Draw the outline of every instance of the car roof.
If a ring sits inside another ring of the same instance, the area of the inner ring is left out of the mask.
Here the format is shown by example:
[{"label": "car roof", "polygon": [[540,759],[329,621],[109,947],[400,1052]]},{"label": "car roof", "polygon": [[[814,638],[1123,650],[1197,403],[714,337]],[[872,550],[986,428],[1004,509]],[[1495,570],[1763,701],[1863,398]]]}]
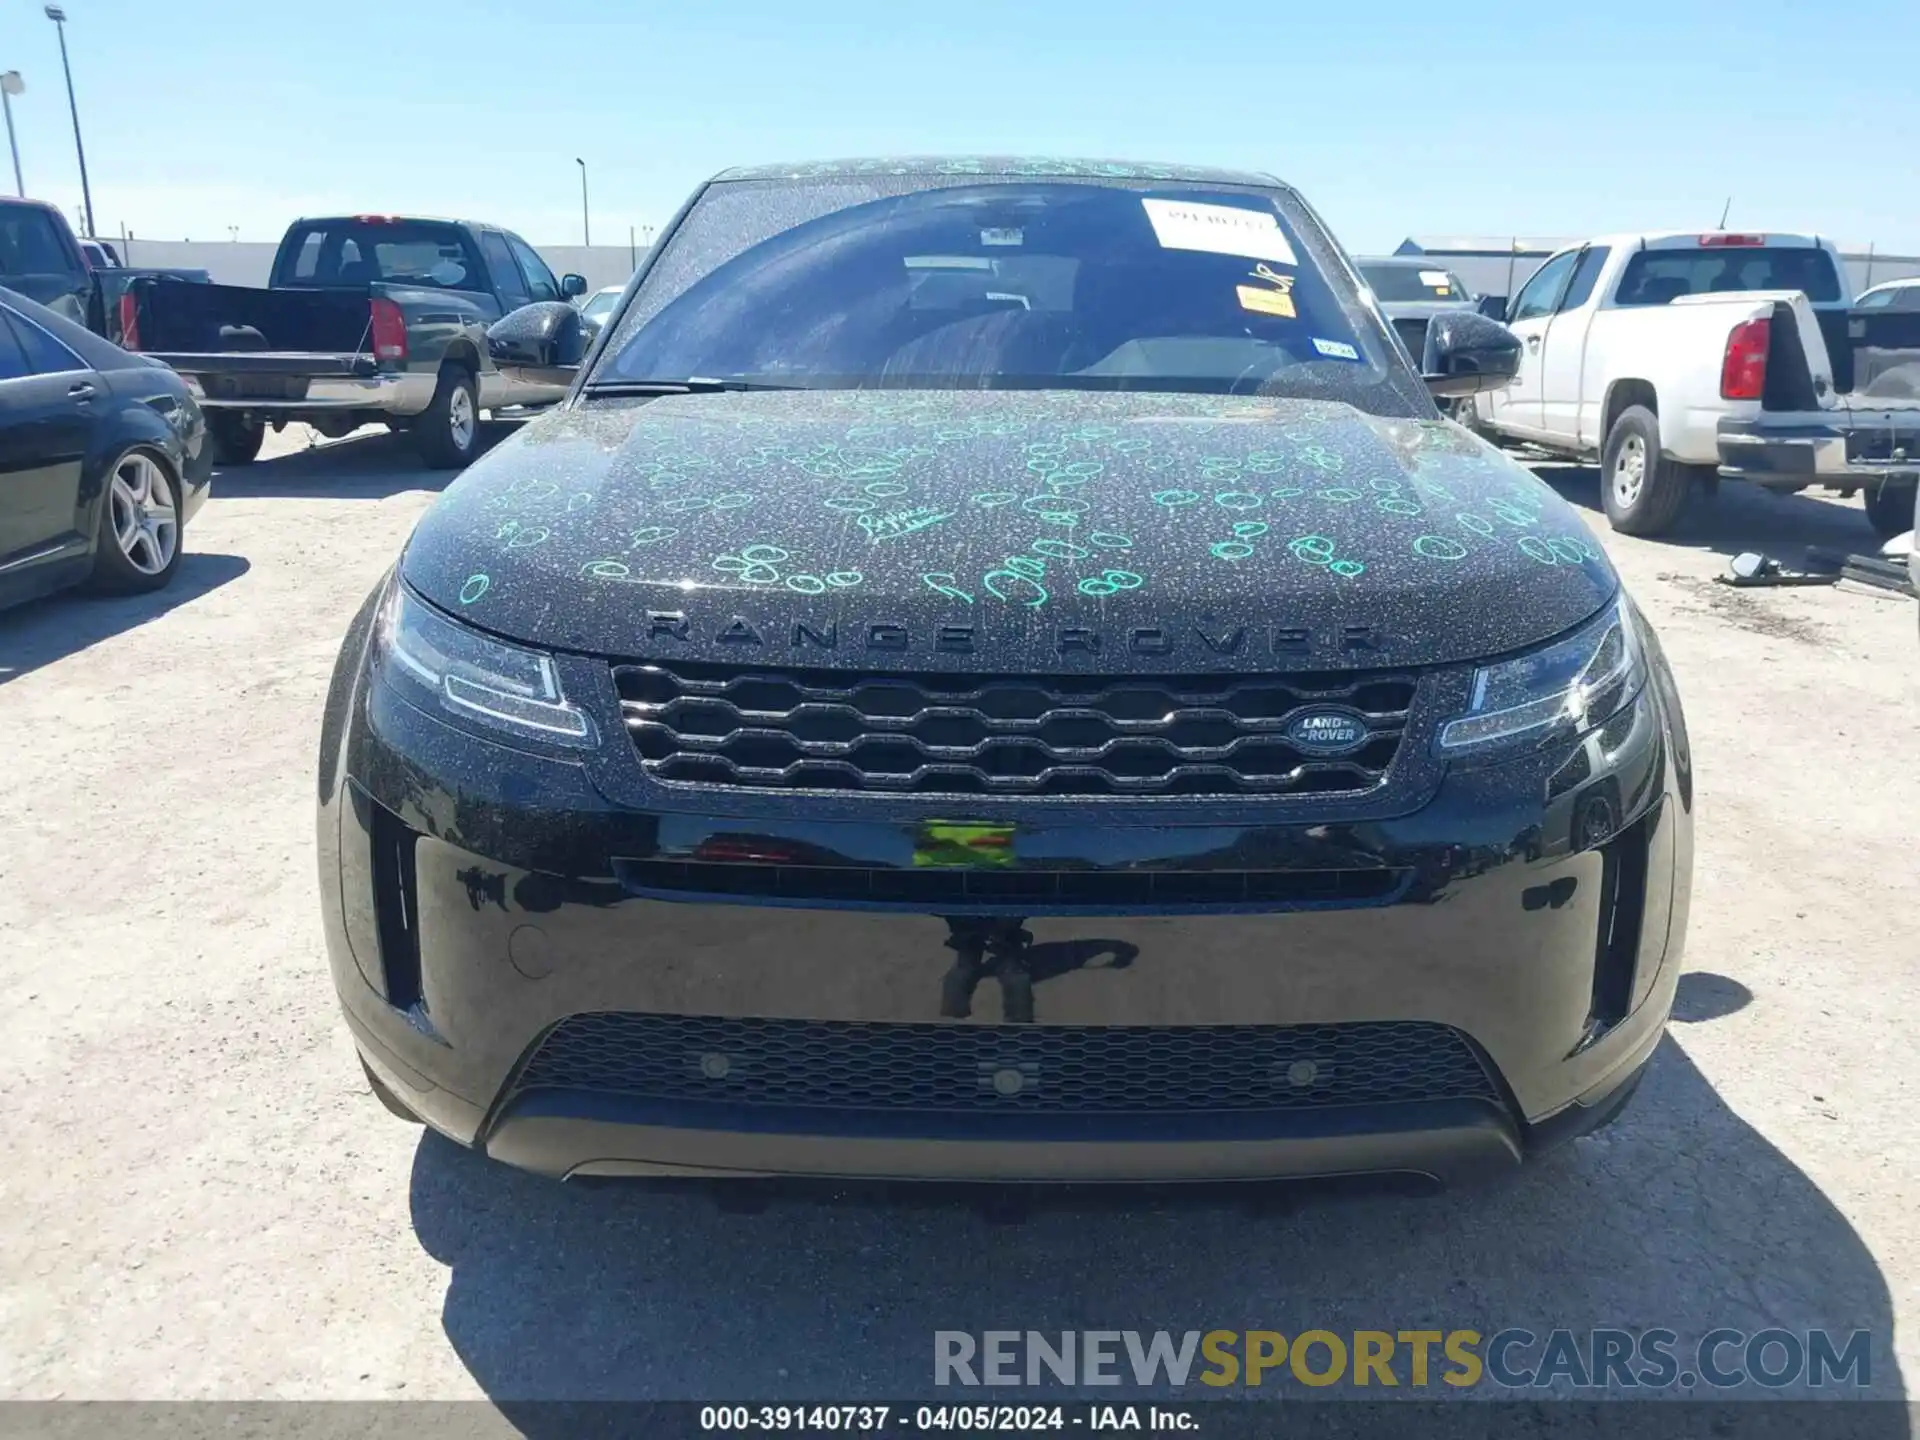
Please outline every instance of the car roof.
[{"label": "car roof", "polygon": [[446,216],[370,211],[366,212],[307,215],[299,217],[289,225],[289,229],[303,225],[344,222],[393,223],[397,224],[420,223],[459,226],[477,230],[505,230],[501,225]]},{"label": "car roof", "polygon": [[1793,248],[1822,248],[1825,243],[1818,234],[1748,227],[1733,230],[1717,231],[1712,229],[1676,230],[1613,233],[1570,242],[1557,248],[1556,254],[1588,247],[1616,248],[1643,244],[1649,248],[1685,249],[1690,243],[1697,247],[1702,237],[1719,234],[1764,237],[1769,245]]},{"label": "car roof", "polygon": [[1909,288],[1920,286],[1920,275],[1893,278],[1870,287],[1860,294],[1873,293],[1879,291]]},{"label": "car roof", "polygon": [[714,182],[930,175],[960,177],[975,175],[987,178],[1095,178],[1231,184],[1270,188],[1288,188],[1274,176],[1259,172],[1142,162],[1051,157],[947,156],[875,157],[737,167],[720,172]]}]

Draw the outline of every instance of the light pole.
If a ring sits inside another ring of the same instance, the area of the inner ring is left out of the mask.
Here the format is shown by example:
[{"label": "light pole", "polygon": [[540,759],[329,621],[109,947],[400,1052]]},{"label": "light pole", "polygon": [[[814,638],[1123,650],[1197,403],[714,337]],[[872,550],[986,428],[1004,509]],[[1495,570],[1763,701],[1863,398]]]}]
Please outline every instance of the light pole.
[{"label": "light pole", "polygon": [[95,223],[77,108],[64,34],[65,12],[59,5],[44,6],[44,15],[55,23],[59,36],[59,41],[68,92],[82,186],[87,236],[95,235]]},{"label": "light pole", "polygon": [[0,74],[0,108],[4,109],[6,125],[16,184],[16,194],[24,199],[24,188],[16,139],[11,111],[11,97],[24,91],[24,82],[18,72],[10,70]]},{"label": "light pole", "polygon": [[587,169],[583,159],[576,157],[576,163],[580,168],[582,192],[583,226],[583,245],[591,246],[589,217]]}]

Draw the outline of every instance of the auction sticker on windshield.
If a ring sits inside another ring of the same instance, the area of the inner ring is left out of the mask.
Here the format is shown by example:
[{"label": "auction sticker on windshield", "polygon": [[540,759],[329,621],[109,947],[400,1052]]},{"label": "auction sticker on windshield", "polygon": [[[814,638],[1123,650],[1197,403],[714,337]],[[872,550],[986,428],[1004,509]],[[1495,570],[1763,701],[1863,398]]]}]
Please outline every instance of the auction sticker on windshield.
[{"label": "auction sticker on windshield", "polygon": [[1290,318],[1296,318],[1296,310],[1290,295],[1285,291],[1243,285],[1236,287],[1240,306],[1247,310]]},{"label": "auction sticker on windshield", "polygon": [[1142,202],[1161,248],[1200,251],[1269,260],[1290,266],[1298,265],[1296,255],[1272,212],[1237,207],[1145,197]]}]

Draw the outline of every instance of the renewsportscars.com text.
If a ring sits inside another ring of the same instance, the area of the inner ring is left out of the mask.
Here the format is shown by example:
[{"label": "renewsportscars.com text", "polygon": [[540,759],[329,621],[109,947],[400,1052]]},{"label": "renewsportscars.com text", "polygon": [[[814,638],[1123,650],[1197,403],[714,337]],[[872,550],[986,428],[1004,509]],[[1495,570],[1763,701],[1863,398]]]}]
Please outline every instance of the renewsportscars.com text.
[{"label": "renewsportscars.com text", "polygon": [[1304,1330],[1291,1335],[1271,1330],[1153,1331],[935,1331],[934,1380],[940,1386],[1008,1386],[1269,1387],[1286,1386],[1564,1388],[1618,1390],[1809,1386],[1866,1388],[1872,1383],[1870,1332],[1715,1329],[1687,1346],[1673,1330],[1602,1328],[1581,1331],[1504,1329],[1487,1336],[1476,1330]]}]

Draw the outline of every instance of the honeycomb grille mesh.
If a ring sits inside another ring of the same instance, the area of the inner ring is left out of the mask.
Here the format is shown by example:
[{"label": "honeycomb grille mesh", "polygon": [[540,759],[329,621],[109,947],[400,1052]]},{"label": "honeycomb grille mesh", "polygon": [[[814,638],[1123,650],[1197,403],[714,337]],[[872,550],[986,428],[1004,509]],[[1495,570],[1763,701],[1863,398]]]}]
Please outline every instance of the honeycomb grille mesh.
[{"label": "honeycomb grille mesh", "polygon": [[[930,794],[1352,795],[1381,786],[1399,750],[1416,686],[1407,675],[1223,676],[1135,679],[863,674],[804,670],[747,670],[696,664],[615,666],[623,716],[639,759],[652,777],[671,783],[780,789],[803,788]],[[1304,712],[1329,707],[1349,712],[1366,726],[1365,741],[1338,757],[1312,753],[1288,738],[1287,727]]]},{"label": "honeycomb grille mesh", "polygon": [[747,1105],[919,1112],[1200,1113],[1266,1111],[1448,1099],[1499,1100],[1498,1088],[1463,1034],[1432,1022],[1364,1022],[1301,1026],[1079,1027],[864,1023],[590,1012],[570,1017],[547,1035],[515,1082],[514,1094],[556,1088],[665,1101],[697,1100]]}]

